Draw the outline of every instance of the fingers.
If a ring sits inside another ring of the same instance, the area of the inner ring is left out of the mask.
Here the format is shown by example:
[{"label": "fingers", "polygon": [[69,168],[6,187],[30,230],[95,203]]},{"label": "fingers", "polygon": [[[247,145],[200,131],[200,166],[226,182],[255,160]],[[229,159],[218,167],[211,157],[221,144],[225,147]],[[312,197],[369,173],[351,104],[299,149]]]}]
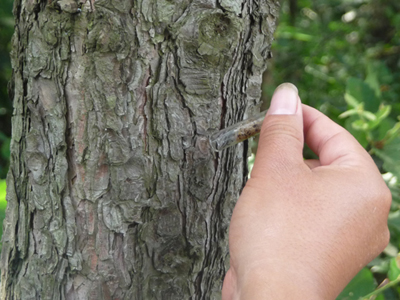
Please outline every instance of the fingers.
[{"label": "fingers", "polygon": [[227,272],[224,279],[223,283],[222,294],[222,300],[229,300],[234,298],[234,293],[236,286],[236,279],[233,274],[232,268],[229,268]]},{"label": "fingers", "polygon": [[294,164],[303,164],[302,153],[304,140],[303,135],[303,129],[302,108],[297,89],[293,84],[285,83],[277,87],[272,98],[270,107],[262,126],[256,159],[252,173],[252,177],[265,174],[266,169],[282,169],[289,168]]},{"label": "fingers", "polygon": [[[261,130],[258,150],[254,166],[252,172],[252,177],[263,177],[269,172],[281,172],[287,170],[294,170],[296,166],[307,166],[311,169],[321,166],[334,165],[360,166],[366,163],[370,164],[374,164],[370,156],[350,133],[320,112],[306,105],[302,105],[296,87],[290,83],[286,83],[281,85],[276,89],[271,101],[271,104]],[[308,145],[319,157],[319,161],[304,161],[302,155],[304,139]]]},{"label": "fingers", "polygon": [[353,136],[346,130],[334,122],[317,110],[306,105],[302,105],[303,111],[305,140],[310,149],[319,156],[319,161],[322,166],[331,165],[358,165],[366,160],[371,162],[372,160],[369,155]]},{"label": "fingers", "polygon": [[311,169],[313,169],[317,167],[321,166],[321,164],[319,160],[317,159],[306,159],[308,160],[304,160],[304,163]]}]

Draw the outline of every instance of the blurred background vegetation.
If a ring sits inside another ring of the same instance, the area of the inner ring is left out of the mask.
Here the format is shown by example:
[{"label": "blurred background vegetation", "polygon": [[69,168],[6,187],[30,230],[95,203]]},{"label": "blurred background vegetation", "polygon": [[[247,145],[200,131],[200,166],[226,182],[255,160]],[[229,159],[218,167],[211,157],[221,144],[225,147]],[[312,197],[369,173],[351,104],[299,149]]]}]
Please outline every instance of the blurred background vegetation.
[{"label": "blurred background vegetation", "polygon": [[[276,40],[273,46],[274,56],[264,77],[263,92],[265,108],[269,105],[269,100],[275,87],[282,82],[288,81],[297,85],[303,102],[317,108],[350,131],[371,154],[390,188],[393,196],[392,210],[389,217],[389,225],[392,237],[390,244],[381,256],[374,260],[367,268],[363,269],[337,299],[374,299],[383,300],[400,299],[400,258],[399,254],[400,240],[400,69],[400,0],[282,0],[281,18],[276,33]],[[12,0],[1,0],[0,5],[0,223],[4,219],[5,199],[5,178],[8,167],[11,128],[10,121],[12,111],[11,102],[7,94],[7,85],[12,72],[9,60],[10,42],[13,31]],[[303,153],[306,158],[315,158],[314,154],[307,147]],[[250,159],[250,164],[254,158],[254,154]]]},{"label": "blurred background vegetation", "polygon": [[6,187],[5,178],[7,173],[9,162],[10,153],[9,149],[11,130],[11,125],[12,103],[8,96],[8,82],[11,76],[11,66],[9,57],[9,53],[11,49],[11,39],[14,29],[14,22],[12,14],[12,10],[13,0],[1,0],[0,3],[0,236],[2,233],[2,225],[5,214],[6,201],[5,200],[6,190],[5,192]]}]

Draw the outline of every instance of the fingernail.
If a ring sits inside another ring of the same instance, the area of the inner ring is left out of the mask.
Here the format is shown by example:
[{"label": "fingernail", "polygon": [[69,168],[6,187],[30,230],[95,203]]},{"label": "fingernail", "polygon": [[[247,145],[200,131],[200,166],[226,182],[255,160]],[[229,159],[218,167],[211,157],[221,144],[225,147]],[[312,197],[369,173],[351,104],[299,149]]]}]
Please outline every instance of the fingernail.
[{"label": "fingernail", "polygon": [[274,115],[291,115],[295,114],[297,110],[298,100],[298,91],[295,85],[288,83],[283,83],[277,87],[272,97],[271,104],[267,114]]}]

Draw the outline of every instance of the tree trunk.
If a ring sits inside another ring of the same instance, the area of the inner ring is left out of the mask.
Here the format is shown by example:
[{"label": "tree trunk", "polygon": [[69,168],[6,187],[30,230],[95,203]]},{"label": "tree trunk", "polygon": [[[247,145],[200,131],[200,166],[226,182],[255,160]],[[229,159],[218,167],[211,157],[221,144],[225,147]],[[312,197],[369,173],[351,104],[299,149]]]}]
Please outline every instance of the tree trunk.
[{"label": "tree trunk", "polygon": [[265,68],[278,14],[278,0],[219,1],[201,0],[97,0],[76,2],[72,0],[16,0],[14,7],[16,23],[12,54],[13,74],[11,89],[14,105],[10,169],[7,180],[7,215],[4,225],[2,257],[1,299],[219,299],[222,281],[229,264],[227,233],[231,213],[247,175],[247,147],[246,143],[220,153],[213,153],[208,142],[209,134],[254,113],[259,107],[261,76]]}]

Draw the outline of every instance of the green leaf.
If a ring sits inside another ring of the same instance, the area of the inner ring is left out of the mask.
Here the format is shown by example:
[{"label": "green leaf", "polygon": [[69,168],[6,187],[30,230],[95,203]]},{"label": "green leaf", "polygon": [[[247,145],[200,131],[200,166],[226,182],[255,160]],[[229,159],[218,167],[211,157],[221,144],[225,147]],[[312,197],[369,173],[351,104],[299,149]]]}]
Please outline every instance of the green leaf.
[{"label": "green leaf", "polygon": [[383,294],[379,294],[374,300],[390,300],[386,298]]},{"label": "green leaf", "polygon": [[[374,115],[375,119],[368,122],[368,129],[372,130],[379,126],[384,119],[389,115],[391,108],[391,106],[386,106],[382,105],[379,110],[376,114],[370,114]],[[368,113],[370,113],[369,111]]]},{"label": "green leaf", "polygon": [[381,121],[379,126],[377,130],[378,130],[377,140],[382,140],[384,139],[389,140],[389,138],[387,135],[388,132],[395,126],[396,122],[392,118],[388,117],[389,118],[386,118]]},{"label": "green leaf", "polygon": [[374,91],[376,96],[379,98],[381,97],[381,93],[380,84],[378,78],[379,78],[378,74],[378,70],[380,70],[376,68],[376,63],[374,62],[372,63],[370,62],[367,67],[367,76],[365,81]]},{"label": "green leaf", "polygon": [[337,300],[356,300],[365,295],[374,291],[375,287],[377,286],[374,279],[372,272],[368,268],[364,268],[359,272],[336,299]]},{"label": "green leaf", "polygon": [[374,273],[386,274],[388,272],[389,268],[389,260],[383,260],[382,258],[382,260],[375,264],[371,267],[371,271]]},{"label": "green leaf", "polygon": [[389,242],[389,243],[386,247],[383,252],[384,253],[389,257],[392,257],[393,258],[397,256],[399,251],[399,249],[393,244]]},{"label": "green leaf", "polygon": [[358,110],[356,109],[351,109],[349,110],[348,110],[344,112],[337,117],[341,118],[345,118],[353,115],[357,115],[358,114]]},{"label": "green leaf", "polygon": [[384,119],[390,114],[391,110],[391,106],[389,105],[381,105],[377,113],[376,114],[376,118],[378,119],[382,119],[380,120]]},{"label": "green leaf", "polygon": [[357,130],[353,128],[352,123],[358,118],[355,116],[353,116],[348,119],[347,119],[345,123],[345,127],[357,140],[365,149],[368,145],[368,141],[366,137],[366,133],[363,131]]},{"label": "green leaf", "polygon": [[373,121],[377,120],[377,117],[375,116],[376,115],[368,111],[363,111],[361,114],[361,115],[370,120]]},{"label": "green leaf", "polygon": [[2,143],[0,151],[1,155],[3,158],[8,160],[10,157],[10,143],[11,139],[10,138],[6,138]]},{"label": "green leaf", "polygon": [[399,267],[400,257],[398,254],[398,256],[391,259],[389,265],[388,278],[392,281],[396,279],[400,276],[400,269]]},{"label": "green leaf", "polygon": [[6,180],[0,180],[0,237],[2,236],[3,228],[2,230],[3,225],[3,221],[5,217],[5,210],[7,205],[6,198]]},{"label": "green leaf", "polygon": [[400,211],[398,210],[394,212],[390,212],[388,218],[388,224],[389,228],[393,228],[399,231],[400,233]]},{"label": "green leaf", "polygon": [[302,33],[298,31],[298,28],[291,26],[281,26],[279,27],[278,27],[275,33],[275,37],[278,38],[283,38],[297,40],[307,42],[312,40],[313,36],[308,34]]},{"label": "green leaf", "polygon": [[368,123],[363,120],[360,119],[355,121],[352,124],[353,128],[357,130],[366,131],[369,127],[368,128]]},{"label": "green leaf", "polygon": [[0,210],[4,210],[5,209],[7,205],[6,198],[6,180],[0,180]]},{"label": "green leaf", "polygon": [[392,141],[397,137],[399,136],[400,132],[400,122],[396,122],[391,129],[387,131],[385,138],[387,142],[388,143]]},{"label": "green leaf", "polygon": [[385,145],[383,149],[381,149],[373,148],[374,153],[380,158],[383,160],[383,166],[386,171],[391,173],[398,178],[400,178],[400,137],[396,136],[391,142]]},{"label": "green leaf", "polygon": [[376,114],[375,120],[368,122],[368,129],[372,130],[379,126],[384,119],[389,115],[390,111],[390,106],[384,106],[385,108],[379,110]]},{"label": "green leaf", "polygon": [[352,96],[359,102],[364,103],[364,108],[368,111],[374,112],[378,110],[380,104],[380,100],[375,94],[374,90],[366,83],[358,78],[351,77],[347,80],[346,93]]},{"label": "green leaf", "polygon": [[355,108],[357,108],[360,104],[357,100],[356,98],[351,95],[347,93],[345,93],[344,97],[347,104],[352,107]]},{"label": "green leaf", "polygon": [[3,26],[12,28],[14,25],[14,18],[12,17],[2,17],[4,18],[0,18],[0,24]]},{"label": "green leaf", "polygon": [[312,36],[310,35],[298,32],[291,32],[285,31],[287,32],[280,32],[275,35],[279,38],[295,39],[293,40],[295,40],[307,42],[312,40]]}]

